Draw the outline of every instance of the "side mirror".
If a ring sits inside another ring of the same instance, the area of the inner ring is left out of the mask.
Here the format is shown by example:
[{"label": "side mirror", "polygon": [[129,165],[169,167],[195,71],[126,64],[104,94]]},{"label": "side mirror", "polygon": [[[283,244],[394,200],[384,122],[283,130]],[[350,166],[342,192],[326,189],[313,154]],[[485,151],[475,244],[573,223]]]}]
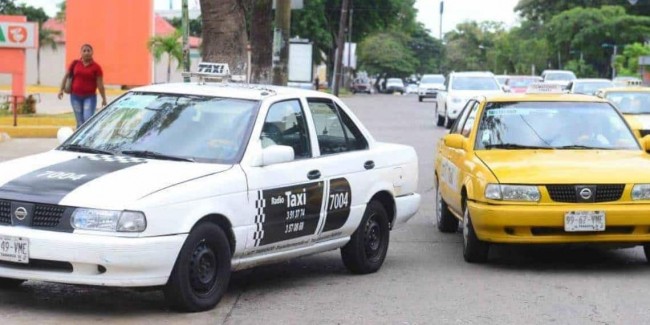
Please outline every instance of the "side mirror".
[{"label": "side mirror", "polygon": [[647,135],[642,138],[641,139],[641,143],[644,150],[644,151],[649,152],[650,152],[650,135]]},{"label": "side mirror", "polygon": [[59,144],[61,144],[67,140],[74,132],[70,127],[61,127],[57,132],[57,137]]},{"label": "side mirror", "polygon": [[265,166],[287,162],[293,161],[295,157],[294,151],[292,147],[288,146],[278,145],[273,145],[263,149],[261,155],[261,166]]},{"label": "side mirror", "polygon": [[443,139],[444,143],[447,147],[455,149],[460,149],[465,150],[467,145],[467,139],[463,136],[459,134],[448,134],[443,137]]}]

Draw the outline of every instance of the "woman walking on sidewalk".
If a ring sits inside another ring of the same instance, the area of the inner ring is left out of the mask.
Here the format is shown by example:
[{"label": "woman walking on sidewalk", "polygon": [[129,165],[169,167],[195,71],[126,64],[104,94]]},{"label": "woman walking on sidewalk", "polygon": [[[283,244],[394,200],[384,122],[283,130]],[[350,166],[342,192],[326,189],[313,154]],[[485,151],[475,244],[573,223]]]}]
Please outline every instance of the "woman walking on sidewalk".
[{"label": "woman walking on sidewalk", "polygon": [[61,100],[65,92],[70,94],[70,99],[76,119],[77,127],[78,128],[89,119],[95,113],[97,102],[96,90],[98,89],[102,99],[102,107],[107,104],[103,79],[103,72],[99,64],[93,60],[93,47],[87,43],[81,46],[81,59],[75,60],[70,64],[62,81],[60,90],[57,97]]}]

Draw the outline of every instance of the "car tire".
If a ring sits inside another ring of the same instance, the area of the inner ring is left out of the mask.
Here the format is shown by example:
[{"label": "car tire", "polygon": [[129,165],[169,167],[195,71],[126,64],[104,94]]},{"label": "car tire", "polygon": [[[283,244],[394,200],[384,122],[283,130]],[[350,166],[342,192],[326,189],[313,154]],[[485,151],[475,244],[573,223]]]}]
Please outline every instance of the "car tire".
[{"label": "car tire", "polygon": [[216,306],[227,290],[231,273],[231,254],[230,245],[226,235],[222,228],[212,223],[203,222],[193,228],[182,247],[167,283],[163,290],[167,302],[173,309],[184,312],[197,312],[211,309]]},{"label": "car tire", "polygon": [[436,176],[435,182],[436,190],[436,224],[439,231],[445,233],[454,233],[458,231],[459,223],[458,219],[450,212],[448,206],[442,197],[440,187],[439,180]]},{"label": "car tire", "polygon": [[373,273],[379,270],[383,263],[387,253],[389,242],[389,225],[388,216],[382,204],[377,201],[371,201],[366,208],[360,225],[351,237],[350,241],[341,249],[341,254],[344,265],[353,273],[358,274],[364,274]]},{"label": "car tire", "polygon": [[418,96],[419,103],[420,102],[424,101],[423,100],[422,96]]},{"label": "car tire", "polygon": [[454,122],[454,120],[448,117],[446,117],[445,120],[445,127],[446,129],[450,129],[452,126]]},{"label": "car tire", "polygon": [[436,124],[438,127],[442,127],[443,126],[445,122],[445,118],[439,115],[438,109],[438,105],[436,105],[436,111],[437,120]]},{"label": "car tire", "polygon": [[463,198],[463,256],[465,261],[469,263],[483,263],[487,262],[489,251],[489,243],[479,240],[476,234],[472,223],[466,198]]},{"label": "car tire", "polygon": [[644,243],[643,248],[647,263],[649,263],[650,265],[650,244],[645,244]]},{"label": "car tire", "polygon": [[0,277],[0,289],[12,289],[17,287],[23,284],[26,280],[17,279]]}]

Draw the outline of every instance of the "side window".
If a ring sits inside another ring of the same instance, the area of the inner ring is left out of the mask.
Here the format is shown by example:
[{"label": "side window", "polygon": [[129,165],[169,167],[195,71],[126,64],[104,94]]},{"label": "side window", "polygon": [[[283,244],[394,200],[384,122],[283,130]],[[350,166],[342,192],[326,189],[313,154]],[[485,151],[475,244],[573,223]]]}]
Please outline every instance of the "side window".
[{"label": "side window", "polygon": [[452,126],[449,133],[452,134],[458,134],[462,128],[469,112],[471,109],[472,105],[474,102],[473,100],[469,100],[466,104],[461,113],[457,119]]},{"label": "side window", "polygon": [[366,149],[368,145],[366,140],[347,114],[330,100],[309,99],[308,104],[313,118],[320,150],[322,155],[334,154],[349,151]]},{"label": "side window", "polygon": [[293,147],[296,159],[312,157],[308,131],[306,121],[299,101],[298,99],[279,102],[274,104],[270,107],[264,123],[260,138],[262,143],[263,148],[273,145],[283,145]]},{"label": "side window", "polygon": [[472,106],[467,118],[462,129],[461,134],[466,137],[470,137],[469,136],[474,125],[474,123],[478,109],[479,105],[479,102],[474,102],[474,105]]}]

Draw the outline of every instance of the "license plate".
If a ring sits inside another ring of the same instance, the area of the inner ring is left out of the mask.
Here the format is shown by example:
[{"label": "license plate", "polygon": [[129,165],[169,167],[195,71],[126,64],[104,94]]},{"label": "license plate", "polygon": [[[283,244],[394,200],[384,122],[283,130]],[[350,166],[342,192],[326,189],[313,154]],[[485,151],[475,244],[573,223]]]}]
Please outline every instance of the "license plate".
[{"label": "license plate", "polygon": [[605,231],[606,224],[605,213],[602,211],[572,211],[565,213],[564,222],[564,227],[565,231],[570,232],[578,232],[601,231]]},{"label": "license plate", "polygon": [[25,264],[29,263],[29,243],[28,239],[20,237],[12,237],[0,236],[0,261],[5,261]]}]

